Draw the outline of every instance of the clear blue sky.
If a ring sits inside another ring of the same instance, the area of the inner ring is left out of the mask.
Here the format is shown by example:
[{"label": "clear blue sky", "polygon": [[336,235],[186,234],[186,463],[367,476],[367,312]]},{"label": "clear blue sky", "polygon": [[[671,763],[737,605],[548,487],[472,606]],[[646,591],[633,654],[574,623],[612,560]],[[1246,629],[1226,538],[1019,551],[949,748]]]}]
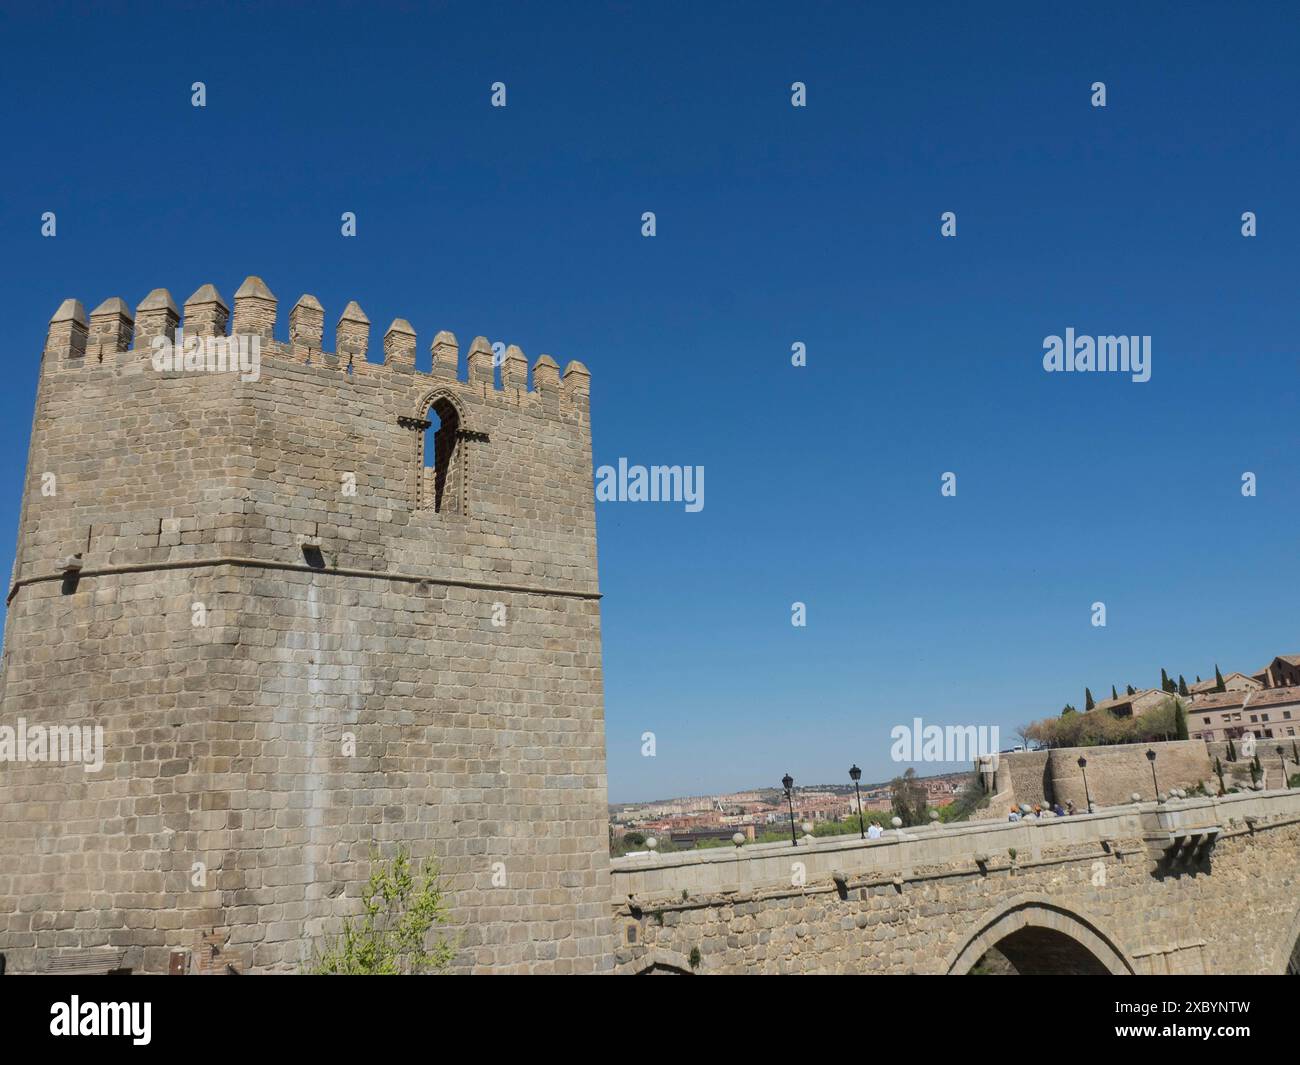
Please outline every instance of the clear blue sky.
[{"label": "clear blue sky", "polygon": [[[7,151],[0,208],[0,303],[7,345],[7,386],[0,395],[0,553],[11,558],[38,362],[47,320],[62,298],[139,300],[157,285],[181,299],[209,280],[228,298],[247,273],[263,275],[286,309],[306,290],[323,300],[330,329],[347,300],[358,299],[379,331],[398,315],[415,323],[423,360],[438,328],[585,361],[592,373],[595,461],[704,465],[706,507],[602,503],[599,524],[610,792],[614,801],[775,784],[787,769],[801,782],[843,781],[853,759],[871,780],[891,776],[888,729],[907,720],[1015,726],[1115,685],[1262,666],[1273,654],[1300,652],[1295,572],[1300,500],[1297,454],[1300,18],[1295,5],[863,5],[644,3],[600,5],[297,6],[292,10],[238,6],[0,14],[0,107]],[[1043,373],[1042,338],[1065,331],[1151,335],[1153,379]],[[941,212],[958,213],[957,239],[939,237]],[[358,237],[339,236],[341,212],[357,212]],[[790,626],[792,601],[808,603],[808,628]],[[508,107],[489,107],[491,82],[506,82]],[[958,473],[958,497],[940,498],[942,472]],[[1240,214],[1257,212],[1259,236],[1242,238]],[[57,212],[58,237],[40,237],[43,211]],[[807,83],[808,107],[790,106],[791,82]],[[642,211],[657,212],[658,236],[640,236]],[[793,342],[808,344],[808,367],[790,367]],[[1258,474],[1258,498],[1240,496],[1245,470]],[[205,81],[209,106],[192,108],[190,85]],[[1108,626],[1089,624],[1093,601],[1107,603]],[[1107,108],[1089,106],[1096,80],[1107,83]],[[657,734],[657,757],[640,756],[642,732]]]}]

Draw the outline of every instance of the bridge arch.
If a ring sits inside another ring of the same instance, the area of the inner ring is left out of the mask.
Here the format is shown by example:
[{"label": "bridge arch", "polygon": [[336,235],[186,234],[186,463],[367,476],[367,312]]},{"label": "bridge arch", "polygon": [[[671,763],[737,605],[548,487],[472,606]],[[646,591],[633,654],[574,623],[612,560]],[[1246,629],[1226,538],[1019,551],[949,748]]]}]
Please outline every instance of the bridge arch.
[{"label": "bridge arch", "polygon": [[1082,973],[1131,975],[1135,972],[1133,964],[1116,944],[1114,938],[1102,930],[1095,921],[1054,903],[1045,896],[1022,896],[999,906],[966,941],[951,953],[941,971],[950,975],[967,974],[991,947],[998,947],[1021,973]]}]

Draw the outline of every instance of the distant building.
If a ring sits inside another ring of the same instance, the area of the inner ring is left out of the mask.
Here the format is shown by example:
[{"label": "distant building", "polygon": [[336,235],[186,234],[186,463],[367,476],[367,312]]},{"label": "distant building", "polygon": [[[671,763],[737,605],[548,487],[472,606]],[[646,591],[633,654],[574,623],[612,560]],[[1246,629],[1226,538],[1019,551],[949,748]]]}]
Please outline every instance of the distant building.
[{"label": "distant building", "polygon": [[[1300,688],[1300,655],[1275,656],[1268,665],[1253,675],[1233,671],[1223,675],[1225,692],[1217,692],[1218,678],[1199,681],[1187,687],[1193,705],[1217,712],[1208,714],[1202,713],[1201,718],[1210,717],[1209,724],[1202,722],[1202,731],[1209,729],[1217,734],[1216,738],[1225,738],[1224,729],[1252,724],[1247,713],[1245,720],[1221,716],[1234,714],[1241,709],[1246,697],[1251,694]],[[1106,711],[1119,718],[1139,716],[1162,705],[1167,698],[1175,693],[1157,689],[1142,689],[1131,695],[1122,695],[1096,703],[1093,711]],[[1253,724],[1263,724],[1261,719]],[[1189,707],[1189,730],[1191,714]]]},{"label": "distant building", "polygon": [[740,829],[732,827],[713,829],[703,829],[679,832],[672,832],[669,837],[674,846],[685,848],[692,848],[702,840],[712,840],[731,841],[733,835],[739,830],[746,834],[747,839],[753,840],[754,836],[753,826]]},{"label": "distant building", "polygon": [[1247,691],[1233,691],[1195,695],[1187,703],[1189,738],[1211,740],[1238,739],[1248,731],[1260,739],[1293,738],[1300,736],[1300,685]]},{"label": "distant building", "polygon": [[[1265,685],[1255,678],[1239,672],[1231,672],[1223,676],[1225,690],[1231,692],[1241,692],[1262,689]],[[1202,680],[1187,687],[1192,695],[1211,693],[1217,691],[1218,679]]]},{"label": "distant building", "polygon": [[1267,688],[1275,688],[1300,686],[1300,655],[1289,655],[1276,657],[1258,673],[1253,677]]},{"label": "distant building", "polygon": [[1131,695],[1122,695],[1117,698],[1107,699],[1095,704],[1094,711],[1109,711],[1114,717],[1123,718],[1139,716],[1163,704],[1171,693],[1155,689],[1142,689]]}]

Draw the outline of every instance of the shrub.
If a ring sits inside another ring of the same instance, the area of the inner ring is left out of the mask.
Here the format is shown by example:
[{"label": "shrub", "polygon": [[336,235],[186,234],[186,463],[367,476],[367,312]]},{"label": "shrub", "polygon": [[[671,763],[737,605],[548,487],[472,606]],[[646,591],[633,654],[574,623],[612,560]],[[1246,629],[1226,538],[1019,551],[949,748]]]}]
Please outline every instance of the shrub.
[{"label": "shrub", "polygon": [[343,931],[314,960],[310,972],[319,975],[400,975],[444,971],[455,956],[455,948],[441,937],[428,944],[429,931],[448,921],[447,904],[439,881],[437,864],[427,859],[416,873],[412,871],[409,850],[404,846],[390,862],[372,853],[372,873],[362,893],[363,912],[359,920],[344,918]]}]

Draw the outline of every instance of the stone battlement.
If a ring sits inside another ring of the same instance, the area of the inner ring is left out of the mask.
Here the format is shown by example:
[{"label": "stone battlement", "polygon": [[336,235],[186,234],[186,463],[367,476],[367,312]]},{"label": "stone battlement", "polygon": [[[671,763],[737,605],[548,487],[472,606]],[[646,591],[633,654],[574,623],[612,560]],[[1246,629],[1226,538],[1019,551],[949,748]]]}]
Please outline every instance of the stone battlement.
[{"label": "stone battlement", "polygon": [[336,322],[333,351],[324,348],[325,309],[314,295],[302,294],[288,315],[288,341],[275,341],[279,301],[260,277],[249,276],[234,294],[234,313],[213,284],[202,285],[179,309],[167,288],[154,288],[132,312],[120,297],[107,298],[87,316],[82,302],[66,298],[50,321],[45,350],[45,372],[59,372],[106,365],[124,367],[137,362],[147,367],[159,338],[175,343],[178,337],[257,337],[263,355],[324,367],[348,376],[412,375],[432,381],[462,382],[484,397],[567,417],[582,417],[589,411],[590,373],[581,361],[569,361],[562,374],[555,359],[544,353],[533,362],[530,382],[527,358],[517,345],[504,346],[498,354],[484,336],[476,336],[469,346],[463,378],[457,337],[449,331],[438,331],[431,344],[432,371],[416,370],[417,332],[405,318],[394,319],[382,336],[382,363],[367,360],[372,323],[356,301],[349,302]]}]

